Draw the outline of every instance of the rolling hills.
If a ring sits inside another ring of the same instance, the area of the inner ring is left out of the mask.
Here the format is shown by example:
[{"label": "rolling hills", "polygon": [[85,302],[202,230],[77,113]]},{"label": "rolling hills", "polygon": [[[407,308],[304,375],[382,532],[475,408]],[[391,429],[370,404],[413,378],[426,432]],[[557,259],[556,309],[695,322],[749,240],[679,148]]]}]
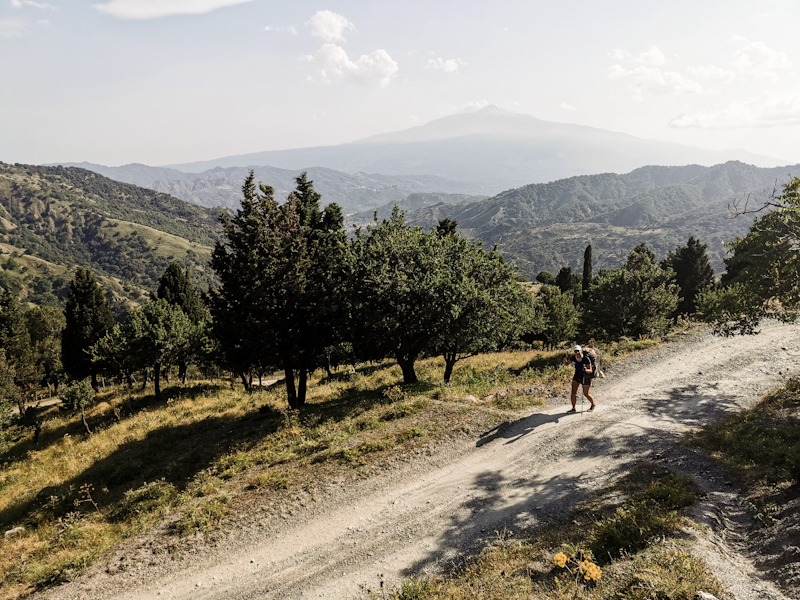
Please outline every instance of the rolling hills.
[{"label": "rolling hills", "polygon": [[643,240],[661,257],[693,235],[708,245],[709,255],[716,272],[724,270],[722,260],[725,254],[723,243],[745,233],[752,222],[752,215],[732,218],[727,208],[733,200],[752,194],[754,202],[773,191],[775,186],[788,182],[792,173],[800,175],[800,166],[760,168],[738,162],[730,162],[712,167],[693,165],[678,167],[647,166],[622,175],[611,173],[574,177],[545,184],[533,184],[507,191],[489,199],[461,204],[439,204],[409,213],[408,222],[430,228],[443,218],[456,219],[463,234],[490,245],[497,244],[508,259],[515,261],[524,275],[534,277],[541,270],[556,272],[564,265],[581,271],[584,247],[591,242],[595,268],[620,266],[631,249]]},{"label": "rolling hills", "polygon": [[84,169],[0,164],[0,244],[4,257],[0,261],[0,285],[8,286],[26,299],[41,304],[61,304],[65,295],[65,287],[75,266],[89,267],[105,279],[111,292],[134,303],[156,287],[158,279],[171,260],[191,268],[197,284],[206,288],[214,279],[208,263],[210,251],[221,230],[215,211],[195,206],[161,193],[114,181]]}]

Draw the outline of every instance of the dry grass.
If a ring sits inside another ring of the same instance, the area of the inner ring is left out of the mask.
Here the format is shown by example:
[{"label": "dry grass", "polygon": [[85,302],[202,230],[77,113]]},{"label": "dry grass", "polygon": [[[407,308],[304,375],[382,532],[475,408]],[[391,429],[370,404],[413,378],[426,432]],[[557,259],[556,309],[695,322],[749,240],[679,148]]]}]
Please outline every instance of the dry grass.
[{"label": "dry grass", "polygon": [[[652,465],[643,465],[618,484],[600,493],[597,498],[576,510],[569,523],[516,540],[506,532],[498,532],[496,540],[471,562],[456,572],[446,576],[415,578],[392,590],[383,589],[379,581],[375,591],[367,590],[373,598],[391,598],[395,600],[429,599],[434,600],[477,598],[484,600],[542,599],[571,600],[575,598],[647,600],[654,598],[691,600],[699,590],[717,594],[722,592],[721,586],[710,576],[704,563],[690,554],[687,542],[671,537],[671,533],[693,525],[675,511],[696,500],[688,480],[661,474],[651,478]],[[629,497],[621,506],[611,505],[610,498],[619,498],[620,491]],[[600,553],[609,556],[601,561]],[[634,514],[635,521],[625,517]]]},{"label": "dry grass", "polygon": [[49,584],[73,578],[121,540],[145,531],[171,514],[173,536],[212,530],[250,494],[280,495],[293,486],[308,486],[342,469],[361,469],[435,440],[488,429],[514,416],[516,410],[539,405],[555,394],[563,394],[571,371],[555,368],[561,352],[519,351],[482,355],[457,363],[450,386],[440,383],[444,360],[432,358],[418,362],[419,384],[403,385],[400,369],[391,361],[367,365],[327,380],[320,371],[313,375],[306,406],[300,411],[286,411],[285,390],[279,386],[249,394],[227,382],[198,382],[186,387],[165,387],[163,401],[156,400],[151,393],[113,387],[103,392],[86,416],[94,433],[87,436],[79,418],[52,407],[42,413],[42,431],[36,444],[31,430],[15,429],[10,449],[0,459],[0,526],[3,532],[19,526],[25,529],[0,546],[0,598],[17,598]]}]

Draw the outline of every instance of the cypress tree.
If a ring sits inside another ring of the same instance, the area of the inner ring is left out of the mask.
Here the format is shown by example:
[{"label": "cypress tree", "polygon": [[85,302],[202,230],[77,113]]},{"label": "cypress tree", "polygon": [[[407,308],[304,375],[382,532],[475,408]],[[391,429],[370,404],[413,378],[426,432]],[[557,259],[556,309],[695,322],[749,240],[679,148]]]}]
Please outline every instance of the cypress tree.
[{"label": "cypress tree", "polygon": [[184,271],[179,264],[172,261],[160,278],[158,290],[156,295],[158,299],[163,299],[174,306],[178,306],[191,321],[196,324],[203,320],[203,307],[198,293],[191,280],[191,274],[188,268]]},{"label": "cypress tree", "polygon": [[662,268],[671,268],[675,273],[675,279],[678,285],[681,299],[675,311],[675,315],[696,313],[696,298],[701,290],[713,283],[714,277],[713,269],[710,265],[706,251],[708,247],[692,236],[688,239],[687,246],[679,246],[674,252],[670,251],[662,263]]},{"label": "cypress tree", "polygon": [[586,248],[584,254],[582,289],[583,293],[586,294],[591,284],[593,275],[592,273],[593,269],[592,262],[592,247],[590,243]]},{"label": "cypress tree", "polygon": [[70,285],[70,294],[66,302],[65,313],[66,324],[62,336],[62,360],[64,368],[72,379],[79,380],[91,376],[93,388],[97,389],[97,368],[93,365],[89,351],[91,347],[106,335],[112,328],[114,324],[112,315],[107,301],[93,274],[90,270],[79,267]]}]

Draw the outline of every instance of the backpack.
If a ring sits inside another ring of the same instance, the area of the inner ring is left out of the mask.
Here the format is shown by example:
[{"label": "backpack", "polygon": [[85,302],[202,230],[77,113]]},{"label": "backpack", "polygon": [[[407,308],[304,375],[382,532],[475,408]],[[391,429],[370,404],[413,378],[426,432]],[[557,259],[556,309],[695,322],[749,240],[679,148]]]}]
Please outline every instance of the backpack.
[{"label": "backpack", "polygon": [[604,377],[604,375],[600,369],[599,364],[599,360],[598,356],[597,351],[592,348],[588,347],[583,349],[584,356],[588,356],[590,360],[592,367],[592,378],[599,376]]}]

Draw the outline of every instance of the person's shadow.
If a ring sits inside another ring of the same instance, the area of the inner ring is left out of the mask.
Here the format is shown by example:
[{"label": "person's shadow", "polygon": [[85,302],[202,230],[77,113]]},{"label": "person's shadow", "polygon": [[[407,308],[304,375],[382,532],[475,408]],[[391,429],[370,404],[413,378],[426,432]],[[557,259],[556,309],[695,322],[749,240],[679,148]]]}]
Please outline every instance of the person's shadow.
[{"label": "person's shadow", "polygon": [[549,424],[557,424],[562,418],[575,415],[567,415],[563,413],[555,414],[538,413],[510,423],[504,423],[489,431],[483,434],[476,444],[478,448],[498,439],[505,439],[507,444],[515,442],[525,436],[536,432],[537,429],[547,430],[551,427],[543,427]]}]

